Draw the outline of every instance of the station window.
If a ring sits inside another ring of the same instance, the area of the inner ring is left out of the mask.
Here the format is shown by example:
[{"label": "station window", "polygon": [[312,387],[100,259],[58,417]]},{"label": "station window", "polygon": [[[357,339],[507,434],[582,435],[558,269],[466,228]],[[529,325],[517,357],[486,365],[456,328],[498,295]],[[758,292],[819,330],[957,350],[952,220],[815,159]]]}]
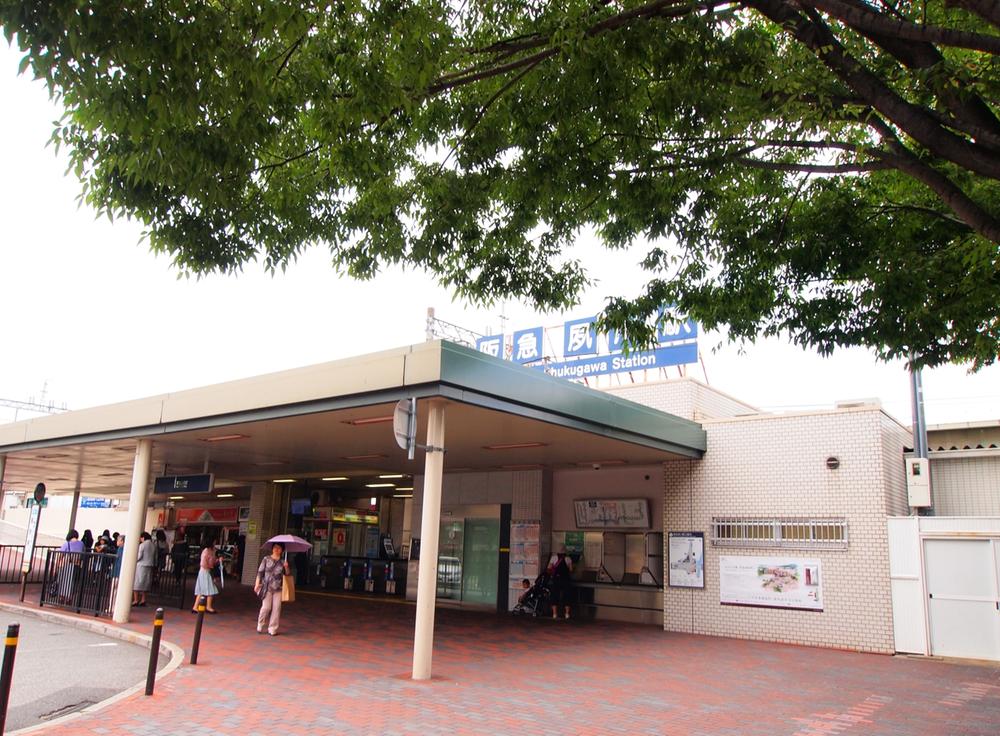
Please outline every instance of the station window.
[{"label": "station window", "polygon": [[713,517],[711,542],[715,546],[742,547],[772,547],[822,549],[842,549],[848,546],[847,520],[841,518],[799,518],[789,517],[777,518],[747,517]]}]

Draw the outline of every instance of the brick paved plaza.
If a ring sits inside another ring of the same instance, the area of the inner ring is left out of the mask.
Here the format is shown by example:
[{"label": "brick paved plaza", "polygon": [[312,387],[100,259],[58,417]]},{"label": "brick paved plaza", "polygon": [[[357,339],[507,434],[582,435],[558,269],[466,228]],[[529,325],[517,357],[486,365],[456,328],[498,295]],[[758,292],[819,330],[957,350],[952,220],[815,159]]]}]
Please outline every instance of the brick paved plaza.
[{"label": "brick paved plaza", "polygon": [[[207,618],[197,667],[187,663],[158,682],[154,697],[135,695],[68,724],[53,724],[38,734],[115,734],[152,736],[384,734],[784,734],[978,734],[993,736],[1000,731],[1000,668],[668,633],[651,626],[536,620],[438,609],[433,681],[420,683],[409,680],[414,608],[405,603],[305,594],[285,608],[281,635],[272,638],[255,634],[255,598],[247,588],[230,584],[216,602],[221,614]],[[195,615],[169,609],[163,636],[189,653]],[[134,609],[130,629],[149,634],[154,609]],[[31,616],[24,616],[21,637],[31,636]],[[3,601],[16,600],[14,590],[0,591]],[[89,672],[99,668],[98,661],[83,664]]]}]

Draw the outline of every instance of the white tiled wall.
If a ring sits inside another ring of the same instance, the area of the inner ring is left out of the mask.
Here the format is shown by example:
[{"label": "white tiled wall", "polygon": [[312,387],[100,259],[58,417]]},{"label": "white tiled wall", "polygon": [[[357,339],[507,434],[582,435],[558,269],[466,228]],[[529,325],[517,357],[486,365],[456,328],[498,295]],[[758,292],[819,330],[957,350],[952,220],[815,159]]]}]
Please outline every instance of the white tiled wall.
[{"label": "white tiled wall", "polygon": [[687,419],[695,421],[716,418],[741,416],[760,413],[758,409],[690,378],[644,383],[603,389],[607,393]]},{"label": "white tiled wall", "polygon": [[[906,432],[873,407],[822,413],[794,415],[771,415],[704,422],[709,448],[701,461],[684,460],[666,463],[664,530],[702,530],[706,535],[705,590],[664,588],[665,629],[703,634],[827,646],[888,653],[894,650],[893,640],[886,525],[887,510],[897,506],[902,478],[901,464]],[[720,605],[718,576],[719,554],[819,558],[823,566],[824,611],[817,612]],[[769,516],[819,516],[846,517],[850,542],[846,551],[778,550],[767,548],[721,548],[711,546],[711,518],[724,515]],[[838,470],[828,470],[825,460],[833,455],[841,461]]]}]

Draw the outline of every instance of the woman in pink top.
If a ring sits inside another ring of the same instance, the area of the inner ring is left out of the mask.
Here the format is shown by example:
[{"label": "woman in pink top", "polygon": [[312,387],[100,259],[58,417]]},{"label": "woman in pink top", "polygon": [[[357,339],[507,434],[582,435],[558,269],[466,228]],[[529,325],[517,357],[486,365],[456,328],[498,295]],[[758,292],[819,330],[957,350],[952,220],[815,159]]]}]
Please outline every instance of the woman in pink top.
[{"label": "woman in pink top", "polygon": [[213,599],[219,592],[212,577],[212,570],[218,563],[213,544],[209,542],[204,545],[201,553],[199,570],[194,591],[195,598],[192,612],[196,614],[199,597],[203,595],[207,597],[206,606],[206,611],[211,614],[217,613],[213,606]]}]

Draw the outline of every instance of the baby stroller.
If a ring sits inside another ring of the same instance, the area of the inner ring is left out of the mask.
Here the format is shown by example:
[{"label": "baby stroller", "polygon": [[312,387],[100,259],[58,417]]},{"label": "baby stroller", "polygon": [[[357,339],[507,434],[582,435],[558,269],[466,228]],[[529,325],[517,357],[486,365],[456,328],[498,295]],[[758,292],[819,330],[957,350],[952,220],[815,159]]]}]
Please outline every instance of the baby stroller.
[{"label": "baby stroller", "polygon": [[534,617],[546,614],[549,605],[550,593],[549,579],[547,574],[541,573],[536,579],[533,585],[523,593],[519,601],[511,611],[516,615],[526,615]]}]

